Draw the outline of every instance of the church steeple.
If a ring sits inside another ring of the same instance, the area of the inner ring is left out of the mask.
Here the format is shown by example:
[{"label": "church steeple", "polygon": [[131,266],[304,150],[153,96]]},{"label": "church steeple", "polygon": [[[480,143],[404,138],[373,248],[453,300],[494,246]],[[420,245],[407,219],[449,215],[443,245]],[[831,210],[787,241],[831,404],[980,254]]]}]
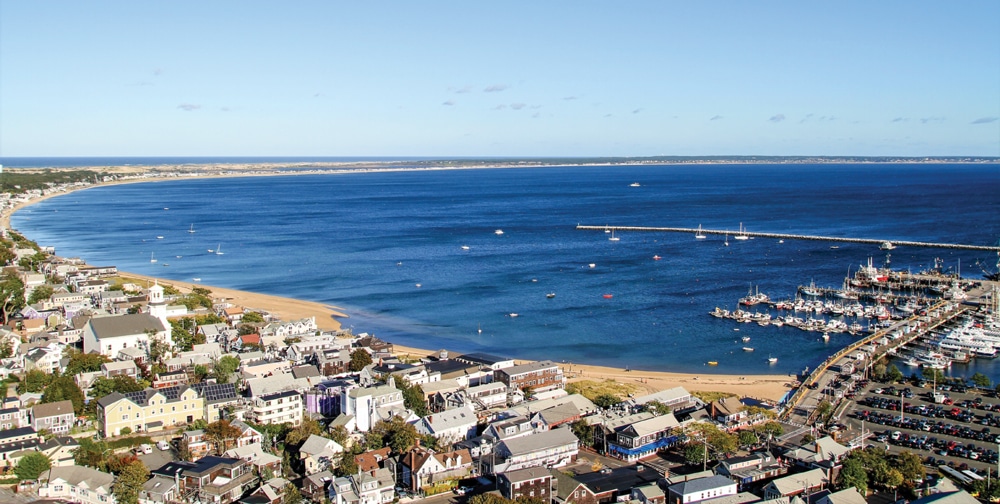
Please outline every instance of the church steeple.
[{"label": "church steeple", "polygon": [[164,300],[164,291],[163,287],[158,285],[158,281],[154,280],[154,285],[148,288],[148,314],[161,320],[162,323],[168,334],[170,333],[170,325],[167,319],[167,306]]}]

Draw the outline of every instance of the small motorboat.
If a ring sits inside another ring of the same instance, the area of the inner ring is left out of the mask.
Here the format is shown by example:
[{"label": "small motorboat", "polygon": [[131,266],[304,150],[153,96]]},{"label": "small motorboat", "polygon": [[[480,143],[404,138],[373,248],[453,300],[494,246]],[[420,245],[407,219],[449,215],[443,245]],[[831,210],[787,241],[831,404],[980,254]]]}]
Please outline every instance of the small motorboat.
[{"label": "small motorboat", "polygon": [[494,232],[497,236],[505,234],[503,233],[505,232],[501,229],[496,229]]},{"label": "small motorboat", "polygon": [[194,277],[196,278],[191,279],[196,282],[200,282],[201,280],[201,278],[199,277]]},{"label": "small motorboat", "polygon": [[511,318],[516,318],[520,315],[517,313],[512,312],[507,315]]},{"label": "small motorboat", "polygon": [[594,263],[589,263],[588,266],[590,268],[595,268],[596,266],[596,264]]},{"label": "small motorboat", "polygon": [[422,284],[420,283],[416,283],[415,286],[417,288],[421,288],[422,286]]},{"label": "small motorboat", "polygon": [[641,184],[637,182],[634,182],[629,185],[631,187],[641,187]]},{"label": "small motorboat", "polygon": [[163,239],[164,237],[163,235],[159,235],[155,237],[158,239]]},{"label": "small motorboat", "polygon": [[652,259],[657,261],[662,259],[661,256],[657,255],[654,255]]},{"label": "small motorboat", "polygon": [[608,294],[604,294],[603,297],[605,299],[609,299],[613,298],[613,295],[609,293]]},{"label": "small motorboat", "polygon": [[708,361],[707,364],[709,366],[717,366],[718,364],[718,362],[716,361]]},{"label": "small motorboat", "polygon": [[470,250],[470,247],[466,245],[464,245],[460,247],[462,248],[460,249],[465,250]]},{"label": "small motorboat", "polygon": [[555,297],[555,293],[553,292],[549,292],[551,293],[547,293],[546,296],[547,298],[551,299]]},{"label": "small motorboat", "polygon": [[745,352],[753,352],[755,348],[746,346],[741,349]]}]

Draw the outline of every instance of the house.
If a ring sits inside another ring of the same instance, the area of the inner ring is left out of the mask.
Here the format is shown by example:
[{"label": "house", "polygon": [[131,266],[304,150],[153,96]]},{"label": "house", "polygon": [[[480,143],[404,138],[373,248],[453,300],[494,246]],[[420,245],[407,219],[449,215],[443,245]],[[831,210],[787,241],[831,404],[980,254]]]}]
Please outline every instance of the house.
[{"label": "house", "polygon": [[138,368],[134,360],[121,360],[104,363],[101,366],[101,371],[105,377],[110,378],[120,375],[128,376],[134,379],[138,377]]},{"label": "house", "polygon": [[497,447],[495,453],[496,460],[492,462],[493,466],[492,472],[504,472],[533,467],[560,467],[575,461],[577,457],[579,441],[569,428],[560,428],[549,431],[540,432],[527,436],[510,439],[501,442]]},{"label": "house", "polygon": [[529,468],[497,474],[500,495],[510,500],[539,499],[546,504],[552,501],[552,476],[548,469],[540,468]]},{"label": "house", "polygon": [[5,431],[22,427],[26,427],[29,425],[28,410],[19,407],[19,405],[5,405],[0,411],[0,431]]},{"label": "house", "polygon": [[114,358],[123,348],[140,348],[148,353],[149,342],[150,338],[157,338],[163,341],[169,341],[167,329],[159,318],[143,313],[91,318],[84,327],[83,333],[84,353],[99,353]]},{"label": "house", "polygon": [[568,402],[539,411],[532,416],[531,420],[538,430],[550,430],[564,424],[570,424],[580,419],[582,415],[578,408],[572,402]]},{"label": "house", "polygon": [[553,495],[553,502],[561,504],[597,504],[600,502],[595,492],[587,485],[568,474],[562,473],[555,469],[548,469],[555,483],[555,495]]},{"label": "house", "polygon": [[214,444],[207,439],[203,429],[185,430],[181,435],[180,446],[186,449],[192,460],[197,460],[211,453],[214,448]]},{"label": "house", "polygon": [[364,472],[358,474],[334,479],[329,488],[328,498],[335,504],[388,504],[396,498],[392,474],[388,469],[380,469],[370,473]]},{"label": "house", "polygon": [[512,367],[516,364],[512,358],[495,356],[495,355],[484,353],[470,353],[455,357],[456,360],[462,361],[471,364],[480,366],[487,368],[491,371],[495,371],[506,368]]},{"label": "house", "polygon": [[205,417],[205,401],[193,387],[186,385],[156,389],[149,388],[142,391],[123,394],[115,392],[97,400],[97,429],[106,437],[121,435],[123,429],[127,427],[133,432],[152,432],[178,425],[191,423]]},{"label": "house", "polygon": [[15,454],[22,451],[34,449],[41,444],[41,439],[35,429],[29,426],[0,431],[0,463],[5,462],[13,466],[16,462]]},{"label": "house", "polygon": [[178,492],[179,482],[174,480],[174,478],[161,475],[152,475],[152,478],[143,484],[143,489],[139,492],[138,501],[139,504],[165,504],[180,501]]},{"label": "house", "polygon": [[340,444],[335,441],[315,435],[310,435],[300,448],[299,451],[300,460],[305,474],[311,474],[336,467],[339,463],[342,454],[345,450]]},{"label": "house", "polygon": [[531,435],[536,431],[529,417],[523,416],[516,416],[490,423],[483,432],[482,436],[501,441]]},{"label": "house", "polygon": [[473,406],[477,411],[506,406],[508,399],[506,384],[501,383],[489,383],[471,387],[465,390],[466,395],[471,402]]},{"label": "house", "polygon": [[739,423],[739,421],[748,416],[748,414],[745,407],[739,399],[735,397],[724,397],[711,403],[711,414],[713,419],[724,426],[728,426]]},{"label": "house", "polygon": [[803,493],[810,494],[822,489],[830,482],[822,469],[817,468],[806,472],[791,474],[771,481],[764,489],[764,499],[768,500],[781,497],[792,497]]},{"label": "house", "polygon": [[494,372],[494,380],[506,385],[509,390],[523,390],[527,388],[535,392],[565,387],[565,378],[559,366],[551,361],[547,360],[499,369]]},{"label": "house", "polygon": [[69,466],[67,467],[52,467],[39,478],[41,483],[38,489],[38,497],[49,499],[57,499],[84,504],[112,504],[116,502],[111,488],[115,478],[110,474],[84,466]]},{"label": "house", "polygon": [[477,424],[477,417],[470,407],[464,407],[431,414],[421,419],[415,426],[418,433],[434,436],[443,446],[467,440],[475,436]]},{"label": "house", "polygon": [[740,488],[754,482],[777,477],[788,473],[788,467],[778,461],[768,453],[756,452],[744,457],[733,457],[720,461],[715,470],[719,474],[735,480]]},{"label": "house", "polygon": [[602,440],[606,447],[606,454],[623,460],[634,461],[677,443],[680,439],[674,432],[680,425],[672,413],[657,416],[651,412],[646,411],[624,417],[606,421],[595,430],[595,438]]},{"label": "house", "polygon": [[223,456],[231,458],[239,458],[244,460],[254,468],[259,475],[264,467],[271,470],[273,474],[281,474],[282,459],[278,456],[264,452],[260,443],[240,446],[230,449],[224,452]]},{"label": "house", "polygon": [[377,450],[371,450],[362,453],[355,456],[355,462],[359,470],[363,472],[370,472],[383,467],[385,461],[389,456],[391,452],[391,447],[385,447]]},{"label": "house", "polygon": [[834,441],[832,437],[826,436],[805,445],[788,450],[785,454],[786,459],[802,467],[813,467],[828,466],[831,464],[838,464],[851,450],[851,449]]},{"label": "house", "polygon": [[666,500],[666,497],[663,491],[655,484],[649,484],[633,488],[630,496],[632,500],[635,500],[642,504],[665,504]]},{"label": "house", "polygon": [[250,418],[257,424],[275,424],[288,423],[296,427],[303,421],[303,407],[302,396],[296,391],[293,390],[262,395],[253,398],[251,402]]},{"label": "house", "polygon": [[326,498],[329,486],[334,479],[333,475],[330,471],[327,470],[307,475],[302,479],[301,494],[305,497],[313,502],[323,502]]},{"label": "house", "polygon": [[235,406],[241,399],[236,389],[235,384],[231,384],[204,382],[189,385],[204,399],[204,413],[203,418],[210,423],[221,419],[223,412],[227,406]]},{"label": "house", "polygon": [[650,402],[658,402],[667,406],[676,414],[697,408],[701,403],[696,399],[683,387],[676,387],[665,390],[632,399],[631,402],[635,405],[644,405]]},{"label": "house", "polygon": [[68,434],[75,420],[75,415],[73,405],[70,400],[57,401],[57,402],[38,404],[32,407],[32,427],[37,431],[46,430],[53,434]]},{"label": "house", "polygon": [[723,476],[716,475],[708,477],[695,479],[675,484],[668,487],[668,496],[667,500],[669,504],[689,504],[736,494],[737,486],[735,482]]},{"label": "house", "polygon": [[854,487],[850,487],[845,489],[825,495],[818,500],[815,504],[867,504],[866,498]]},{"label": "house", "polygon": [[412,449],[401,457],[400,464],[402,469],[401,473],[400,484],[407,486],[414,491],[445,481],[456,480],[468,477],[472,470],[472,458],[468,451],[464,449],[450,452],[436,453],[418,446]]},{"label": "house", "polygon": [[78,441],[74,438],[70,436],[58,436],[51,438],[37,446],[36,449],[46,455],[49,459],[53,467],[67,466],[71,466],[75,465],[74,454],[74,450],[79,447]]},{"label": "house", "polygon": [[357,388],[344,391],[341,402],[342,413],[354,416],[356,420],[356,429],[362,432],[367,432],[378,420],[389,418],[395,414],[401,414],[406,413],[402,392],[395,387],[394,383],[391,379],[386,385],[364,388]]},{"label": "house", "polygon": [[177,482],[176,500],[188,500],[187,496],[197,496],[198,500],[218,504],[229,504],[241,497],[256,478],[250,466],[244,459],[227,457],[207,456],[195,462],[179,461],[170,462],[150,472],[152,476],[163,476]]},{"label": "house", "polygon": [[59,362],[62,357],[62,351],[63,345],[54,343],[50,343],[45,345],[34,348],[26,352],[24,356],[24,368],[26,372],[35,369],[40,370],[48,374],[52,374],[59,369]]}]

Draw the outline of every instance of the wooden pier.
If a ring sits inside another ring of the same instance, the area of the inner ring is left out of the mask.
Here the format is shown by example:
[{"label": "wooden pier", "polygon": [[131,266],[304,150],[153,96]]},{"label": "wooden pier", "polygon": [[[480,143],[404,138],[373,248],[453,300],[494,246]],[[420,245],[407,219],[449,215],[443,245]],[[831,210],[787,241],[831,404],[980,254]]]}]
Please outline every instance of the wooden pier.
[{"label": "wooden pier", "polygon": [[646,232],[668,232],[710,235],[740,235],[752,238],[769,238],[783,240],[803,240],[850,243],[870,244],[880,246],[889,242],[893,247],[907,246],[912,247],[986,251],[994,251],[1000,253],[1000,246],[992,246],[923,242],[887,239],[877,239],[791,234],[724,230],[717,230],[697,228],[662,227],[620,226],[604,226],[583,225],[577,224],[576,230],[599,231],[611,230],[617,232],[627,231]]}]

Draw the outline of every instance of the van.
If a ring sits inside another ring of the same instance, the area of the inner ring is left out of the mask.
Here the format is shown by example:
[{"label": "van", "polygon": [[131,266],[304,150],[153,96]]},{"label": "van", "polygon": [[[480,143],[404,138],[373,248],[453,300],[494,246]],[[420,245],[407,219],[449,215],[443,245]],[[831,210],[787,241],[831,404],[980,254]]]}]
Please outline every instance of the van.
[{"label": "van", "polygon": [[148,444],[140,444],[136,449],[137,453],[144,454],[151,454],[153,451],[152,447]]},{"label": "van", "polygon": [[161,440],[156,443],[156,447],[160,450],[167,450],[171,447],[170,446],[168,442],[163,440]]}]

